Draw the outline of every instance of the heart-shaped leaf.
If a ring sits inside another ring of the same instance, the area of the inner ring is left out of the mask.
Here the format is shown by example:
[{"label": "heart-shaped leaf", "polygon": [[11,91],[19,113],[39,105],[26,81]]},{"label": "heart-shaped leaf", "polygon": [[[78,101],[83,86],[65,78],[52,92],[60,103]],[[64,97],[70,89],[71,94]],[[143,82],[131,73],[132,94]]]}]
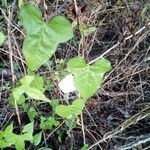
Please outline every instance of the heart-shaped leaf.
[{"label": "heart-shaped leaf", "polygon": [[74,115],[79,115],[82,111],[83,107],[84,109],[85,101],[82,99],[78,99],[76,100],[72,103],[73,104],[66,106],[68,105],[61,105],[57,106],[55,110],[56,114],[57,114],[62,117],[65,118],[69,118],[73,116]]},{"label": "heart-shaped leaf", "polygon": [[19,88],[23,87],[21,88],[25,91],[23,92],[26,93],[30,98],[38,100],[42,100],[48,102],[49,102],[49,99],[47,98],[46,97],[43,93],[43,90],[44,82],[42,77],[37,75],[38,76],[32,75],[33,76],[29,75],[28,75],[24,76],[24,77],[20,79],[20,83],[23,85],[19,87]]},{"label": "heart-shaped leaf", "polygon": [[73,74],[74,75],[74,79],[75,85],[77,89],[77,90],[80,94],[80,95],[83,99],[87,99],[91,97],[97,90],[101,86],[103,79],[104,74],[109,71],[111,70],[111,66],[110,62],[103,58],[95,62],[94,64],[90,65],[85,62],[84,58],[80,57],[77,57],[70,59],[67,65],[67,70]]},{"label": "heart-shaped leaf", "polygon": [[65,18],[61,16],[57,16],[52,18],[52,19],[47,22],[43,22],[42,17],[40,10],[35,5],[27,4],[22,7],[20,14],[20,19],[22,23],[22,24],[26,30],[27,35],[23,45],[23,53],[25,57],[28,67],[28,68],[31,72],[35,70],[43,64],[48,61],[48,59],[52,57],[52,56],[55,52],[58,44],[66,41],[73,37],[73,30],[70,22]]},{"label": "heart-shaped leaf", "polygon": [[22,105],[25,101],[24,93],[28,95],[29,98],[37,100],[41,100],[46,102],[50,102],[49,100],[43,93],[44,87],[43,89],[44,83],[44,81],[42,77],[38,75],[27,75],[23,77],[20,80],[21,85],[14,88],[11,95],[10,95],[9,99],[9,103],[13,106],[15,106],[15,100],[18,105]]}]

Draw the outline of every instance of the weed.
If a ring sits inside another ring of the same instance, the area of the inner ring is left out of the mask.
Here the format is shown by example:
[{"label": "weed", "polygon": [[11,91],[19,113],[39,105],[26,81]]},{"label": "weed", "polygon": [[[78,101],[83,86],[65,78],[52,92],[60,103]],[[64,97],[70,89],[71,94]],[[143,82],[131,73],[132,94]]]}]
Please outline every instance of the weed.
[{"label": "weed", "polygon": [[[24,149],[24,141],[29,141],[37,146],[41,140],[41,132],[33,136],[33,127],[34,119],[38,114],[33,106],[29,108],[25,105],[26,99],[31,100],[40,100],[51,104],[51,100],[44,95],[44,81],[43,77],[33,72],[36,70],[42,65],[48,61],[54,54],[59,43],[65,42],[73,37],[73,30],[69,21],[63,17],[57,16],[46,22],[43,21],[41,13],[37,6],[29,4],[26,4],[21,8],[20,17],[22,24],[26,30],[26,36],[24,40],[23,47],[23,53],[27,64],[28,70],[28,75],[22,77],[16,85],[12,90],[12,94],[9,98],[9,103],[14,107],[15,107],[18,118],[19,123],[21,124],[20,117],[18,111],[18,105],[21,105],[27,113],[31,122],[33,122],[25,126],[20,136],[13,133],[13,125],[8,126],[5,130],[1,132],[0,148],[10,147],[11,145],[15,145],[16,149]],[[70,59],[67,65],[67,71],[73,75],[74,75],[74,82],[77,90],[79,94],[79,98],[73,101],[71,105],[60,105],[53,102],[52,104],[53,110],[53,116],[57,115],[61,116],[62,118],[66,118],[70,119],[74,122],[76,120],[70,118],[76,117],[81,114],[87,100],[89,98],[95,93],[102,83],[104,74],[111,69],[110,62],[103,58],[90,65],[86,63],[83,57],[75,57]],[[40,116],[40,128],[43,130],[51,129],[54,126],[58,126],[60,123],[52,116],[47,118]],[[69,131],[72,128],[74,123],[70,123],[68,121]],[[5,39],[3,34],[1,34],[2,43]],[[11,137],[15,140],[10,140]]]}]

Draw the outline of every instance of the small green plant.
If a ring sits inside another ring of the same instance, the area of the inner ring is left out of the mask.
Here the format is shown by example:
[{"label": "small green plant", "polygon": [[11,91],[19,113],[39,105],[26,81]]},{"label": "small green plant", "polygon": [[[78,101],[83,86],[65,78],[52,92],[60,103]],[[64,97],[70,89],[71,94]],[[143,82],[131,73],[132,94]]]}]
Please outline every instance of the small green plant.
[{"label": "small green plant", "polygon": [[86,63],[83,57],[77,57],[70,59],[67,65],[67,70],[74,75],[74,79],[75,85],[77,89],[77,90],[80,94],[80,97],[86,100],[92,96],[97,90],[101,86],[103,79],[104,74],[109,71],[110,71],[111,67],[110,62],[103,58],[97,61],[93,64],[92,65],[86,64]]},{"label": "small green plant", "polygon": [[82,111],[83,107],[84,109],[85,101],[82,99],[78,99],[76,100],[72,103],[72,104],[67,106],[65,105],[60,105],[56,107],[56,113],[60,116],[65,118],[69,118],[73,116],[74,115],[79,115]]},{"label": "small green plant", "polygon": [[39,9],[34,5],[27,4],[22,7],[20,14],[20,19],[22,24],[26,30],[26,37],[23,44],[23,53],[25,57],[27,63],[28,69],[31,72],[37,69],[51,58],[55,52],[58,44],[61,43],[65,42],[71,38],[73,37],[73,31],[71,25],[71,23],[65,18],[61,16],[57,16],[46,22],[45,23],[42,19],[42,15]]},{"label": "small green plant", "polygon": [[95,62],[94,64],[90,65],[85,62],[84,58],[80,57],[77,57],[70,59],[67,65],[67,70],[74,75],[74,79],[75,87],[76,87],[79,94],[80,99],[76,100],[72,103],[72,105],[67,106],[61,105],[56,107],[56,113],[60,116],[66,118],[72,117],[74,115],[79,115],[84,107],[85,103],[90,97],[94,95],[94,94],[101,86],[103,79],[104,74],[111,69],[111,65],[110,62],[103,58]]},{"label": "small green plant", "polygon": [[43,85],[44,87],[44,82],[42,77],[40,76],[31,75],[27,75],[20,79],[20,80],[17,87],[16,87],[12,90],[12,94],[9,99],[9,103],[13,106],[15,106],[15,102],[17,105],[21,105],[24,104],[25,100],[25,98],[24,94],[25,94],[29,97],[27,98],[33,99],[40,100],[48,102],[50,102],[50,100],[43,94],[44,90]]},{"label": "small green plant", "polygon": [[41,119],[40,128],[44,130],[50,129],[54,126],[58,126],[60,124],[58,120],[57,122],[54,117],[44,118],[46,117],[41,117]]},{"label": "small green plant", "polygon": [[33,135],[34,123],[32,122],[24,126],[23,130],[22,130],[21,134],[17,134],[13,133],[13,124],[11,124],[8,126],[7,126],[5,130],[0,132],[0,148],[4,148],[9,147],[12,145],[14,145],[17,150],[24,150],[25,148],[25,143],[23,142],[28,141],[29,141],[35,145],[38,145],[40,143],[41,139],[41,132],[35,135]]},{"label": "small green plant", "polygon": [[70,22],[65,18],[61,16],[57,16],[46,22],[42,21],[42,15],[38,7],[30,4],[25,4],[27,5],[22,6],[20,14],[20,20],[26,31],[26,36],[24,40],[23,47],[23,53],[27,64],[28,70],[28,74],[20,79],[16,86],[12,89],[12,93],[9,98],[9,103],[16,108],[19,105],[23,107],[24,111],[26,111],[30,119],[31,123],[25,126],[22,132],[18,135],[13,133],[13,124],[9,125],[5,130],[0,132],[0,148],[10,147],[11,145],[15,145],[16,149],[25,149],[24,141],[29,141],[35,145],[39,144],[41,140],[41,132],[33,136],[33,124],[34,118],[39,114],[33,106],[28,106],[26,103],[27,100],[41,100],[49,103],[52,107],[52,116],[46,117],[40,116],[40,129],[45,130],[50,129],[59,125],[61,123],[55,119],[55,114],[63,118],[67,119],[66,123],[70,129],[75,126],[75,121],[77,117],[82,111],[84,107],[86,102],[90,97],[94,95],[97,90],[101,87],[105,73],[111,70],[111,65],[109,61],[103,58],[97,61],[93,64],[87,64],[83,57],[75,57],[69,60],[67,64],[67,69],[68,73],[73,75],[73,80],[78,93],[78,99],[74,100],[71,105],[62,105],[57,102],[59,101],[53,101],[48,98],[44,95],[45,88],[43,87],[49,88],[44,85],[44,81],[43,77],[33,72],[36,70],[42,65],[49,61],[55,52],[58,44],[64,42],[65,42],[73,37],[73,30]]}]

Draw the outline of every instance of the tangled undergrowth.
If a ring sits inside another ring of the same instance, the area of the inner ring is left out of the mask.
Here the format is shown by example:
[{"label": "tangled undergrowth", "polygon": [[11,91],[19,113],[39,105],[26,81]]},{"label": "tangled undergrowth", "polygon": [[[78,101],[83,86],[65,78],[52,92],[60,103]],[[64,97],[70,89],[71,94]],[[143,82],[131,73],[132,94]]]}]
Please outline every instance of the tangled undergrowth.
[{"label": "tangled undergrowth", "polygon": [[[6,4],[5,1],[0,2],[0,29],[5,34],[6,38],[4,44],[0,46],[0,129],[3,130],[13,122],[14,133],[21,133],[23,126],[28,124],[33,118],[34,122],[34,136],[38,133],[42,132],[42,139],[39,145],[36,146],[31,143],[26,142],[26,149],[42,149],[42,147],[48,148],[65,150],[70,149],[76,150],[81,149],[91,149],[95,150],[100,149],[104,150],[121,149],[121,150],[130,149],[148,150],[150,147],[150,134],[149,130],[150,126],[150,72],[150,35],[149,31],[150,23],[150,9],[148,0],[104,0],[100,1],[96,0],[72,1],[67,0],[65,1],[60,0],[54,1],[40,0],[34,1],[42,11],[44,21],[46,21],[57,15],[65,16],[71,22],[74,29],[74,37],[65,43],[59,45],[52,59],[38,69],[37,73],[44,77],[45,81],[45,95],[53,101],[53,107],[44,102],[28,101],[28,106],[33,106],[30,113],[24,112],[23,107],[18,108],[21,124],[19,124],[16,111],[8,102],[8,98],[11,94],[12,88],[20,78],[27,74],[27,68],[26,63],[23,57],[22,50],[23,41],[25,37],[25,32],[18,17],[20,11],[18,1],[9,0]],[[112,70],[106,74],[102,87],[87,102],[82,113],[77,119],[67,120],[57,116],[56,121],[51,118],[46,119],[53,114],[53,110],[57,103],[66,104],[71,103],[77,96],[75,92],[66,95],[62,93],[58,86],[58,81],[62,79],[67,74],[64,70],[69,59],[76,56],[84,56],[87,62],[91,63],[99,58],[104,57],[111,62]],[[33,113],[38,113],[35,118]],[[54,124],[50,125],[52,121]]]}]

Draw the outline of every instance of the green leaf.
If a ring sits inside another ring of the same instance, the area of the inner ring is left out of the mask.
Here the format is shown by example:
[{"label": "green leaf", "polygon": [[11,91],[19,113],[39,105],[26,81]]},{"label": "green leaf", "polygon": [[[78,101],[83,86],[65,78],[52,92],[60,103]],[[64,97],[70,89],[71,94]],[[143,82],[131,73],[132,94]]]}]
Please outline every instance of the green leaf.
[{"label": "green leaf", "polygon": [[20,79],[20,83],[24,86],[26,86],[29,87],[27,86],[33,87],[39,90],[43,90],[44,82],[43,77],[38,75],[27,75],[25,76]]},{"label": "green leaf", "polygon": [[56,121],[54,117],[44,118],[46,117],[41,117],[41,119],[40,128],[44,130],[51,129],[52,129],[53,126],[58,126],[59,125],[59,121]]},{"label": "green leaf", "polygon": [[43,90],[44,84],[44,82],[43,77],[42,77],[38,75],[34,76],[34,78],[31,83],[30,86],[33,87],[37,88],[39,90]]},{"label": "green leaf", "polygon": [[42,89],[43,91],[44,82],[42,77],[40,76],[35,76],[28,75],[24,76],[24,77],[20,79],[20,81],[22,85],[22,87],[24,91],[24,93],[26,93],[30,98],[38,100],[42,100],[48,102],[50,102],[48,98],[46,98],[45,94],[44,96]]},{"label": "green leaf", "polygon": [[82,111],[83,107],[84,109],[85,101],[82,99],[78,99],[74,101],[73,102],[71,106],[73,109],[73,114],[75,115],[79,115]]},{"label": "green leaf", "polygon": [[50,80],[46,80],[45,83],[44,87],[47,91],[48,90],[52,89],[53,85],[51,81]]},{"label": "green leaf", "polygon": [[29,118],[31,122],[35,120],[34,119],[37,115],[37,113],[34,107],[30,107],[30,108],[27,112]]},{"label": "green leaf", "polygon": [[40,144],[42,136],[42,132],[35,134],[33,138],[33,143],[36,147],[39,143]]},{"label": "green leaf", "polygon": [[10,125],[5,128],[4,133],[5,133],[4,136],[5,137],[11,134],[13,130],[13,123],[10,124]]},{"label": "green leaf", "polygon": [[11,146],[11,143],[9,143],[3,140],[0,140],[0,148],[5,148]]},{"label": "green leaf", "polygon": [[83,150],[88,150],[88,144],[84,144],[84,146],[80,149]]},{"label": "green leaf", "polygon": [[33,133],[34,123],[35,122],[32,122],[24,126],[23,130],[22,131],[23,135],[25,133],[31,133],[32,134]]},{"label": "green leaf", "polygon": [[12,95],[14,99],[15,99],[17,103],[21,103],[18,101],[20,100],[22,95],[23,95],[24,91],[24,87],[22,86],[21,86],[14,88],[12,91]]},{"label": "green leaf", "polygon": [[25,144],[23,139],[22,141],[22,137],[21,139],[20,135],[15,144],[15,146],[16,150],[25,150]]},{"label": "green leaf", "polygon": [[26,30],[26,32],[30,34],[34,34],[39,33],[41,29],[41,25],[43,25],[42,16],[41,12],[39,11],[38,7],[34,6],[36,5],[27,4],[25,5],[23,5],[20,12],[20,20],[22,23],[22,24]]},{"label": "green leaf", "polygon": [[[26,99],[25,99],[24,95],[21,95],[19,99],[16,100],[17,105],[20,105],[24,104]],[[11,94],[8,99],[10,105],[14,107],[15,107],[15,100],[12,94]]]},{"label": "green leaf", "polygon": [[33,132],[34,126],[34,122],[32,122],[24,126],[23,130],[22,131],[22,135],[20,135],[21,137],[20,138],[24,141],[28,141],[32,142],[33,140]]},{"label": "green leaf", "polygon": [[14,140],[16,138],[15,134],[11,133],[13,132],[13,124],[10,124],[10,125],[6,127],[4,131],[0,132],[0,148],[3,148],[8,147],[14,144],[15,143]]},{"label": "green leaf", "polygon": [[65,18],[61,16],[58,16],[54,17],[50,20],[48,22],[49,31],[51,28],[51,31],[55,32],[54,33],[53,37],[51,37],[53,40],[57,42],[57,44],[62,43],[67,41],[73,37],[73,30],[70,22]]},{"label": "green leaf", "polygon": [[50,102],[49,100],[43,93],[44,87],[43,89],[44,83],[43,77],[36,75],[27,75],[23,77],[19,80],[20,82],[22,84],[16,87],[12,90],[12,93],[9,98],[9,103],[13,106],[15,106],[15,99],[17,104],[18,105],[23,105],[25,101],[24,92],[28,96],[33,99],[47,101],[45,102]]},{"label": "green leaf", "polygon": [[48,34],[44,33],[41,32],[34,36],[28,35],[27,36],[24,42],[23,47],[23,53],[25,57],[29,71],[31,71],[31,72],[37,69],[43,64],[47,62],[49,58],[53,55],[57,47],[57,45],[54,41],[50,41],[49,36]]},{"label": "green leaf", "polygon": [[13,133],[12,133],[8,135],[6,136],[5,137],[5,141],[8,143],[6,144],[10,146],[11,145],[15,145],[16,139],[17,139],[17,135]]},{"label": "green leaf", "polygon": [[101,74],[105,73],[111,70],[111,65],[109,61],[103,58],[99,60],[98,60],[92,65],[90,65],[90,68],[93,72]]},{"label": "green leaf", "polygon": [[50,100],[43,94],[44,93],[39,90],[33,87],[26,87],[26,91],[25,92],[29,97],[29,98],[37,100],[41,100],[46,102],[50,102]]},{"label": "green leaf", "polygon": [[63,105],[61,105],[57,106],[55,111],[57,112],[55,113],[62,117],[65,118],[70,118],[74,115],[79,115],[82,111],[83,107],[84,109],[85,101],[81,99],[79,99],[75,100],[72,104],[73,105],[67,105],[69,106]]},{"label": "green leaf", "polygon": [[81,57],[76,57],[71,59],[70,59],[68,63],[67,64],[67,70],[72,73],[74,74],[78,74],[77,73],[80,68],[80,71],[84,70],[85,66],[86,68],[86,63],[84,59]]},{"label": "green leaf", "polygon": [[12,145],[15,145],[15,148],[18,150],[24,150],[25,148],[25,143],[23,142],[28,141],[32,142],[33,140],[33,123],[34,122],[30,123],[24,126],[24,128],[21,134],[21,135],[14,134],[13,131],[13,124],[11,124],[8,126],[7,126],[5,130],[0,133],[0,148],[4,148],[9,147]]},{"label": "green leaf", "polygon": [[57,106],[55,111],[57,115],[58,115],[64,118],[70,118],[73,114],[73,108],[69,106],[71,105],[68,106],[64,105],[61,105]]},{"label": "green leaf", "polygon": [[28,103],[23,103],[22,105],[23,111],[27,112],[29,109],[29,107]]},{"label": "green leaf", "polygon": [[47,22],[42,21],[42,16],[40,10],[34,5],[28,4],[24,6],[23,6],[20,13],[20,19],[22,23],[26,30],[27,35],[23,45],[23,53],[25,57],[28,67],[29,70],[32,71],[36,70],[38,68],[49,60],[55,52],[58,44],[66,41],[73,37],[73,30],[71,26],[71,24],[66,18],[59,16],[54,17],[50,20]]},{"label": "green leaf", "polygon": [[0,131],[0,140],[2,140],[5,133],[4,131]]},{"label": "green leaf", "polygon": [[83,99],[87,99],[91,97],[97,90],[99,87],[100,89],[103,79],[103,77],[106,72],[111,70],[111,66],[110,62],[103,58],[95,62],[94,64],[90,65],[85,62],[84,58],[80,57],[77,57],[70,59],[67,65],[67,70],[74,75],[74,79],[75,85],[77,89],[77,90],[80,94],[80,95]]},{"label": "green leaf", "polygon": [[3,32],[0,32],[0,46],[3,44],[6,38]]},{"label": "green leaf", "polygon": [[29,75],[27,75],[23,77],[19,80],[22,85],[25,86],[29,86],[33,81],[35,77],[36,76]]},{"label": "green leaf", "polygon": [[56,99],[52,100],[51,99],[51,104],[53,112],[54,115],[55,111],[55,110],[58,105],[59,105],[59,101]]}]

